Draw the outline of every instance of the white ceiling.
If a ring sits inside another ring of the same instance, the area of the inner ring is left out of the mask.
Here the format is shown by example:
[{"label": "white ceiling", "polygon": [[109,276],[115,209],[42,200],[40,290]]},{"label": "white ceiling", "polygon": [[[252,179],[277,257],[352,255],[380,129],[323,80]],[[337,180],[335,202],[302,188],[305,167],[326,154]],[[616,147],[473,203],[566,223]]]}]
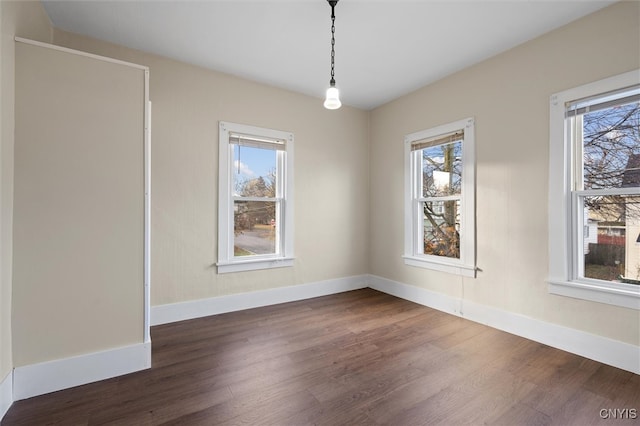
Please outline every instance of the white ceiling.
[{"label": "white ceiling", "polygon": [[[44,0],[43,4],[54,26],[61,29],[160,55],[301,93],[322,98],[330,77],[330,7],[326,0],[194,1],[190,0],[156,1],[70,1]],[[515,46],[615,2],[615,0],[520,0],[498,1],[476,0],[412,0],[341,0],[336,7],[335,77],[344,104],[365,109],[371,109],[434,81]]]}]

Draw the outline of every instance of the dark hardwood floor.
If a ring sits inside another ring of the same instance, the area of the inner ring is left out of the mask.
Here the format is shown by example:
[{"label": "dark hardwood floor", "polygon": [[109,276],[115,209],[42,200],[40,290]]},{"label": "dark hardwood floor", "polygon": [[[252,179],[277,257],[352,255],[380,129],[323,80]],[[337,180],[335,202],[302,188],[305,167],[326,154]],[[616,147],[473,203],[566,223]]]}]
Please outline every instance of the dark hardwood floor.
[{"label": "dark hardwood floor", "polygon": [[[492,424],[505,425],[597,425],[640,424],[640,376],[369,289],[153,327],[153,367],[148,370],[13,403],[2,425],[179,425],[357,425]],[[625,419],[601,418],[601,410],[627,409]]]}]

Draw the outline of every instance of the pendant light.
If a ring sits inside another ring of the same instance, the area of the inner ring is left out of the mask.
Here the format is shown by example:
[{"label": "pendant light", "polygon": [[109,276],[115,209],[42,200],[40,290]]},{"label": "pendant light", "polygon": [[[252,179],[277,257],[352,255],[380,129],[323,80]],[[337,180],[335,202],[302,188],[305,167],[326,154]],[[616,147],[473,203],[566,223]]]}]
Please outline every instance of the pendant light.
[{"label": "pendant light", "polygon": [[331,8],[331,19],[332,23],[331,28],[331,73],[330,86],[326,92],[326,98],[324,102],[324,107],[331,110],[341,108],[341,102],[339,98],[339,90],[335,86],[334,70],[335,56],[335,14],[334,9],[339,0],[327,0]]}]

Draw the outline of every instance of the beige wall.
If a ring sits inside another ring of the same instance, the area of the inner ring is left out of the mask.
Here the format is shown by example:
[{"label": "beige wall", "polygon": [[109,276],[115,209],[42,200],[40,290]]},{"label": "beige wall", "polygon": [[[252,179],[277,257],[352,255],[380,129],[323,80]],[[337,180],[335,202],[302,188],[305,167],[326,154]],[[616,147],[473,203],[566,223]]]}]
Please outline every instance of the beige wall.
[{"label": "beige wall", "polygon": [[16,44],[16,66],[13,280],[12,311],[13,359],[14,367],[144,343],[144,145],[145,69],[21,42]]},{"label": "beige wall", "polygon": [[[346,107],[338,111],[327,111],[322,106],[322,100],[274,88],[167,59],[56,30],[54,36],[54,44],[150,66],[150,95],[152,103],[152,131],[151,292],[152,306],[318,281],[368,273],[368,112]],[[215,266],[217,259],[217,206],[218,124],[221,120],[293,132],[295,136],[295,267],[218,275]]]},{"label": "beige wall", "polygon": [[[547,217],[549,114],[549,98],[553,93],[640,67],[640,2],[624,2],[616,4],[378,108],[371,113],[371,189],[370,205],[371,217],[371,273],[387,278],[470,301],[637,345],[640,344],[640,315],[638,311],[553,295],[547,293]],[[401,257],[403,250],[403,135],[410,133],[475,115],[477,167],[477,265],[480,269],[476,280],[405,266]]]},{"label": "beige wall", "polygon": [[4,379],[13,367],[11,324],[11,300],[13,245],[12,229],[13,225],[14,121],[14,69],[15,61],[14,36],[19,36],[51,43],[51,27],[50,22],[40,2],[26,1],[9,1],[1,0],[0,5],[1,34],[0,45],[0,91],[1,95],[0,118],[0,380]]}]

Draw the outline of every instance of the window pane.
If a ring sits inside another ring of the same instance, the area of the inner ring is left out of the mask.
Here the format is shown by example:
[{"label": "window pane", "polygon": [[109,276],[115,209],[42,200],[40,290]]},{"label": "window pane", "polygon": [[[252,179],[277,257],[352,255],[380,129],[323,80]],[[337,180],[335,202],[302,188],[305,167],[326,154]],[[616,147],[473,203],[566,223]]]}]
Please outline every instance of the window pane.
[{"label": "window pane", "polygon": [[448,257],[451,258],[460,258],[460,200],[452,200],[450,201],[434,201],[422,203],[423,217],[424,254]]},{"label": "window pane", "polygon": [[640,103],[636,102],[630,104],[617,106],[603,109],[583,115],[583,169],[584,189],[617,188],[635,186],[640,186]]},{"label": "window pane", "polygon": [[455,142],[422,149],[418,152],[422,155],[422,175],[423,197],[428,197],[459,194],[461,190],[462,156],[462,141]]},{"label": "window pane", "polygon": [[589,228],[588,232],[583,232],[584,252],[584,277],[603,280],[640,284],[640,196],[591,196],[584,198],[584,213],[585,221],[584,228]]},{"label": "window pane", "polygon": [[276,254],[276,202],[268,201],[234,201],[234,256],[245,256],[267,254]]},{"label": "window pane", "polygon": [[256,197],[275,197],[277,155],[278,151],[269,149],[265,149],[238,145],[233,145],[234,155],[233,168],[232,172],[233,176],[233,188],[235,196]]}]

